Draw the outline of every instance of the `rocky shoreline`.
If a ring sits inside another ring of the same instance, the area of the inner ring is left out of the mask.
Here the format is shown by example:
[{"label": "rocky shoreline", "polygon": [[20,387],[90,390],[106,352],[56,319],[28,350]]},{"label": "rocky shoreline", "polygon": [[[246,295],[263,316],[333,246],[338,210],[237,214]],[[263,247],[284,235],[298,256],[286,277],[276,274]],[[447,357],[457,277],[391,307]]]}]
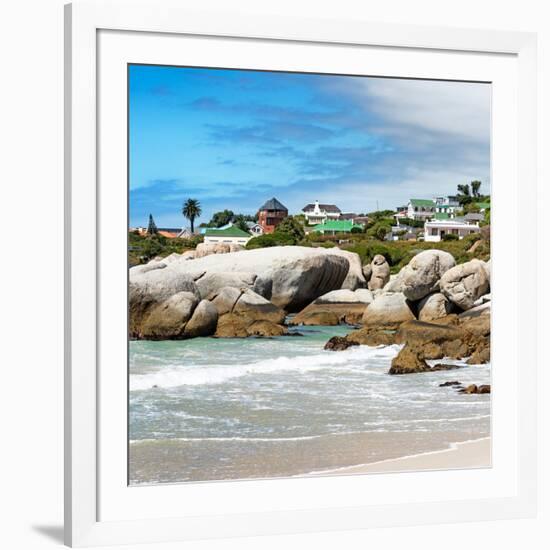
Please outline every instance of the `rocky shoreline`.
[{"label": "rocky shoreline", "polygon": [[450,253],[434,249],[420,252],[395,276],[390,276],[390,267],[382,255],[375,256],[370,264],[363,266],[357,254],[335,248],[279,247],[240,251],[223,245],[198,246],[197,250],[152,261],[130,269],[129,286],[129,338],[150,340],[183,339],[204,336],[228,338],[285,336],[289,334],[288,325],[351,325],[356,328],[346,336],[330,338],[324,349],[336,351],[352,346],[403,344],[402,349],[393,360],[389,374],[403,374],[441,370],[445,364],[430,367],[426,361],[437,359],[467,359],[468,364],[481,364],[490,362],[490,263],[475,259],[458,265]]}]

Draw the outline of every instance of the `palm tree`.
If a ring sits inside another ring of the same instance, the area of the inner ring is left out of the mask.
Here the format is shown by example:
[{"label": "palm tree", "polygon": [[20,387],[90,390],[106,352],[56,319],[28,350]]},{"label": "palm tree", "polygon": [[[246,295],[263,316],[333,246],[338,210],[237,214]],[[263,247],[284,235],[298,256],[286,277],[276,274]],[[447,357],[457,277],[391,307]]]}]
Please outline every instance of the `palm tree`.
[{"label": "palm tree", "polygon": [[196,199],[188,199],[183,205],[182,209],[182,213],[185,218],[189,219],[191,227],[191,233],[194,233],[194,224],[195,218],[200,217],[202,212],[199,201]]}]

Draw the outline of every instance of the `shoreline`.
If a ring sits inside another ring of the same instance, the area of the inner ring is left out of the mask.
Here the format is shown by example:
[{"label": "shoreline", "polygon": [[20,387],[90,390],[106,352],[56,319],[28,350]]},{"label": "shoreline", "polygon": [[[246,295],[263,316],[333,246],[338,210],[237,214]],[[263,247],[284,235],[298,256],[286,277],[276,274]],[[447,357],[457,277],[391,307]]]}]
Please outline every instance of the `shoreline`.
[{"label": "shoreline", "polygon": [[[439,470],[481,468],[488,468],[492,466],[491,447],[491,436],[477,439],[451,443],[447,448],[411,455],[406,455],[401,457],[339,468],[319,471],[313,471],[304,475],[311,477],[334,474],[345,475],[379,473],[396,473]],[[303,474],[295,477],[303,477]]]}]

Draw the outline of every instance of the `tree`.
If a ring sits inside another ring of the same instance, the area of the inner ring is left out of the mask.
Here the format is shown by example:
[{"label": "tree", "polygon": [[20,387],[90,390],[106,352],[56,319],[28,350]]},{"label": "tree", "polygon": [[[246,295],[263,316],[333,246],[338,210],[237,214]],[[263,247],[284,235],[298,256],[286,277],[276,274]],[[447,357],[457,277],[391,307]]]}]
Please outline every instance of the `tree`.
[{"label": "tree", "polygon": [[182,210],[183,216],[189,220],[191,228],[191,233],[195,232],[194,231],[194,222],[196,218],[200,216],[202,212],[200,204],[198,200],[189,198],[183,205]]},{"label": "tree", "polygon": [[247,220],[247,216],[241,214],[237,214],[239,215],[234,216],[232,220],[234,226],[235,226],[244,231],[248,231],[247,221],[253,221],[251,220]]},{"label": "tree", "polygon": [[217,228],[226,225],[233,220],[234,216],[235,216],[233,210],[223,209],[225,210],[214,213],[210,221],[207,225],[209,227],[215,227]]},{"label": "tree", "polygon": [[470,194],[470,188],[469,184],[459,184],[457,187],[458,193],[457,198],[460,205],[463,206],[468,203],[472,202],[473,198]]},{"label": "tree", "polygon": [[478,198],[480,195],[479,190],[481,186],[481,181],[477,180],[473,180],[475,181],[472,181],[470,185],[471,185],[472,195],[476,198]]},{"label": "tree", "polygon": [[158,233],[158,229],[154,221],[152,214],[150,214],[149,217],[147,233],[150,235],[153,235]]},{"label": "tree", "polygon": [[296,242],[302,240],[305,236],[305,232],[302,224],[292,216],[288,216],[281,221],[277,226],[274,232],[279,235],[286,235],[292,238]]},{"label": "tree", "polygon": [[386,236],[391,230],[391,221],[384,219],[377,222],[368,229],[367,232],[368,235],[382,241],[384,240]]}]

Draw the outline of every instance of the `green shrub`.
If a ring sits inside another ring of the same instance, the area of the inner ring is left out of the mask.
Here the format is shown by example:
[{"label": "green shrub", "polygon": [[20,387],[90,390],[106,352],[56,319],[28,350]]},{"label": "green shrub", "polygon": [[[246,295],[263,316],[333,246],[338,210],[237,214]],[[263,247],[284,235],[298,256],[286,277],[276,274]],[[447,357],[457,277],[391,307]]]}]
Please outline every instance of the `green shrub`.
[{"label": "green shrub", "polygon": [[249,240],[246,246],[247,249],[253,249],[277,246],[285,246],[292,245],[296,244],[295,239],[290,235],[283,233],[279,233],[275,232],[271,234],[266,234],[253,238]]},{"label": "green shrub", "polygon": [[457,241],[459,240],[459,236],[455,234],[450,234],[448,233],[442,236],[443,241]]}]

